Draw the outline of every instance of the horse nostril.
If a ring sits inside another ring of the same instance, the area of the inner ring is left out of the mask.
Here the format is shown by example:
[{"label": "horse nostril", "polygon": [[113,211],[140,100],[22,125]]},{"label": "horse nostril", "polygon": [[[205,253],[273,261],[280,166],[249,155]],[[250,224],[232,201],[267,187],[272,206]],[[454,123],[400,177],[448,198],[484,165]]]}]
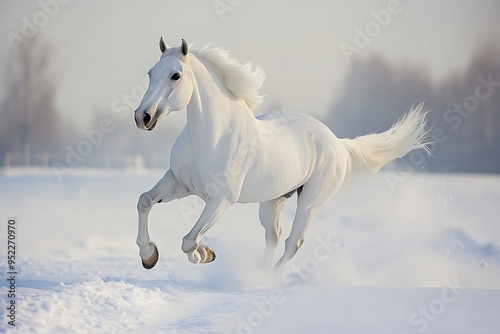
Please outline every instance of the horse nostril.
[{"label": "horse nostril", "polygon": [[143,117],[143,122],[146,126],[151,120],[151,116],[147,113],[145,113]]}]

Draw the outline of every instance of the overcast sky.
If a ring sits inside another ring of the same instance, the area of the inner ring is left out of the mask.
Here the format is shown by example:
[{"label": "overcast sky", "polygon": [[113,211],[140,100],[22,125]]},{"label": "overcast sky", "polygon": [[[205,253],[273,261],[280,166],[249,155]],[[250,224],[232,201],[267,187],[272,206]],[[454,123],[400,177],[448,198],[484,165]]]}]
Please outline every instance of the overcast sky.
[{"label": "overcast sky", "polygon": [[[96,108],[107,110],[115,99],[131,92],[134,86],[140,85],[147,71],[159,58],[158,39],[162,35],[168,44],[177,45],[182,37],[197,47],[209,43],[229,49],[232,56],[245,61],[249,61],[263,68],[267,76],[263,89],[268,104],[284,106],[289,110],[321,116],[330,109],[340,91],[349,64],[341,49],[341,45],[355,45],[355,29],[377,28],[371,11],[392,10],[393,14],[387,23],[369,37],[369,44],[351,57],[365,57],[376,52],[397,64],[421,65],[427,67],[436,80],[447,76],[465,66],[476,50],[486,42],[500,44],[500,2],[492,0],[466,1],[401,0],[398,5],[396,0],[377,1],[369,0],[342,1],[244,0],[226,0],[138,1],[58,0],[63,2],[38,33],[40,37],[50,42],[55,50],[53,63],[58,80],[58,105],[69,117],[84,121],[88,120]],[[0,2],[0,58],[3,64],[13,49],[9,40],[9,33],[13,32],[22,35],[23,17],[32,22],[43,17],[43,3],[58,3],[57,0],[23,1],[4,1]]]}]

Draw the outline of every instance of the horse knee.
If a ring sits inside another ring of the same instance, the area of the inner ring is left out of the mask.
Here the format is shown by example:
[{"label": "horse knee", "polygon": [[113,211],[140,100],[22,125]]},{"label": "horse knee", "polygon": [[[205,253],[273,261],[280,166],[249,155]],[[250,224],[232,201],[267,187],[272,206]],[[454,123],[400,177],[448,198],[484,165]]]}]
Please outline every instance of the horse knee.
[{"label": "horse knee", "polygon": [[148,194],[149,193],[144,193],[140,195],[137,205],[137,210],[140,211],[146,211],[152,208],[152,204],[153,206],[152,199]]}]

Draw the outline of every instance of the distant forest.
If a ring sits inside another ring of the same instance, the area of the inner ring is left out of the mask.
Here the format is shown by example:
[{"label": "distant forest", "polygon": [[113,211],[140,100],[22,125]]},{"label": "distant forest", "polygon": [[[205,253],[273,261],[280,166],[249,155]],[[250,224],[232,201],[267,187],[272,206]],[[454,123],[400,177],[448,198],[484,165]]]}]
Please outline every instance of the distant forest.
[{"label": "distant forest", "polygon": [[425,164],[426,171],[455,172],[500,173],[500,53],[498,49],[487,46],[477,52],[465,70],[437,83],[432,80],[427,68],[404,66],[395,66],[376,54],[363,61],[359,60],[352,62],[344,84],[344,92],[324,121],[339,137],[353,137],[364,134],[383,131],[389,128],[394,121],[401,118],[411,105],[424,101],[427,108],[431,111],[428,116],[429,122],[439,135],[433,149],[433,155]]},{"label": "distant forest", "polygon": [[[496,48],[487,46],[477,51],[466,69],[439,82],[433,82],[427,68],[405,65],[397,66],[374,54],[363,60],[352,60],[343,87],[343,92],[323,121],[340,137],[352,137],[374,132],[385,131],[408,111],[411,105],[423,101],[431,111],[428,116],[429,124],[440,131],[439,141],[433,147],[433,154],[425,163],[424,169],[428,171],[457,172],[500,173],[500,53]],[[30,48],[25,48],[10,59],[1,82],[0,99],[0,165],[51,165],[55,162],[74,166],[120,167],[124,163],[112,163],[116,159],[127,156],[128,164],[161,167],[168,165],[168,153],[182,121],[178,115],[174,125],[162,124],[163,130],[150,133],[136,130],[132,117],[132,109],[125,113],[118,115],[104,107],[94,111],[95,121],[85,129],[79,129],[76,124],[72,124],[56,106],[55,99],[57,93],[51,61],[53,50],[38,39]],[[100,128],[103,119],[108,119],[109,132],[100,137],[92,130]],[[91,147],[83,145],[84,141],[91,142]],[[80,149],[84,154],[74,154]]]}]

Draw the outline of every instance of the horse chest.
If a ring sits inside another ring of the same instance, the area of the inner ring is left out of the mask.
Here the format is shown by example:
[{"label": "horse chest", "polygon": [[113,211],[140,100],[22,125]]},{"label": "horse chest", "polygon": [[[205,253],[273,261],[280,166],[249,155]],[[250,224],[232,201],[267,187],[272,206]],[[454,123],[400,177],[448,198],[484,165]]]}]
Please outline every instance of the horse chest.
[{"label": "horse chest", "polygon": [[177,180],[188,189],[190,193],[198,196],[204,199],[218,195],[227,189],[231,180],[225,170],[225,162],[227,157],[212,151],[212,154],[202,153],[196,154],[192,146],[190,145],[182,148],[182,150],[173,149],[171,157],[171,168]]}]

